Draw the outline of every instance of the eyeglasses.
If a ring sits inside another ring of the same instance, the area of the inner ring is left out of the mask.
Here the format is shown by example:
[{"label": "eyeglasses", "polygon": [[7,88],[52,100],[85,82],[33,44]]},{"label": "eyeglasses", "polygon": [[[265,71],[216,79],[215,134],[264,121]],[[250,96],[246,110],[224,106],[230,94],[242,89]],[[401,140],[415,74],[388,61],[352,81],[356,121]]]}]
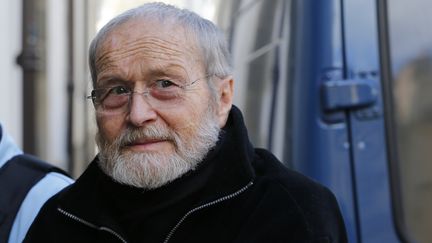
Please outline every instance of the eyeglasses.
[{"label": "eyeglasses", "polygon": [[95,89],[91,91],[91,95],[87,96],[87,99],[92,99],[96,112],[103,114],[115,115],[124,113],[128,111],[133,95],[136,94],[145,95],[147,102],[152,108],[159,109],[163,109],[172,108],[179,104],[184,99],[187,92],[195,83],[202,79],[206,79],[213,75],[207,75],[207,76],[200,78],[188,83],[166,79],[159,79],[149,82],[145,90],[141,92],[133,90],[130,86],[124,85],[119,85],[108,87]]}]

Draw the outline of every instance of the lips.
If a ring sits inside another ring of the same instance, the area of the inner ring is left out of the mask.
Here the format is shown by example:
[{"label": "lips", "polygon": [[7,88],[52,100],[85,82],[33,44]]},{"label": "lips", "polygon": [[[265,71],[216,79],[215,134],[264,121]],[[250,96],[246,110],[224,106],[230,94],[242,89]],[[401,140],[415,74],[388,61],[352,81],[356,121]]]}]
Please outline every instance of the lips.
[{"label": "lips", "polygon": [[137,140],[130,143],[126,144],[126,146],[139,146],[153,144],[162,142],[166,142],[169,140],[163,139],[143,139],[141,140]]},{"label": "lips", "polygon": [[137,139],[126,143],[122,146],[122,150],[126,151],[135,152],[158,152],[169,151],[166,149],[168,149],[173,146],[173,144],[170,139],[164,138],[140,138],[142,139]]}]

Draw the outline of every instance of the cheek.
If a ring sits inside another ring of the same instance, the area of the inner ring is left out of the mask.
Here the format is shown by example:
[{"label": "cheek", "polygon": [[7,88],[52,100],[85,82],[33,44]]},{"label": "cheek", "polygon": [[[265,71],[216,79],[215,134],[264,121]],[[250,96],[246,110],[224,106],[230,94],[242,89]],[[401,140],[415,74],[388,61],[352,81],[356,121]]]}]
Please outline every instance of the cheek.
[{"label": "cheek", "polygon": [[159,116],[164,124],[165,125],[176,132],[181,134],[184,130],[186,130],[194,125],[194,120],[193,118],[197,116],[191,112],[187,111],[184,109],[174,109],[176,110],[172,110],[164,112],[159,112]]},{"label": "cheek", "polygon": [[125,123],[125,119],[118,116],[111,116],[101,115],[96,118],[99,131],[103,137],[104,138],[110,142],[111,142],[120,135]]},{"label": "cheek", "polygon": [[210,104],[208,99],[206,95],[200,93],[200,95],[192,96],[194,97],[184,101],[185,102],[174,109],[170,109],[169,111],[162,111],[159,113],[161,118],[166,122],[168,126],[176,130],[188,130],[198,125],[204,115],[207,113],[208,107]]}]

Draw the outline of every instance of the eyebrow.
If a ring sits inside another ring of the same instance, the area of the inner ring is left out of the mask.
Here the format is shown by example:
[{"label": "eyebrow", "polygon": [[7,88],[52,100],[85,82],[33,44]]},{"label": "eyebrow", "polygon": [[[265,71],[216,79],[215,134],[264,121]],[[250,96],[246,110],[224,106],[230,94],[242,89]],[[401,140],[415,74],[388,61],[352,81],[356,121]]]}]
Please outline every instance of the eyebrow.
[{"label": "eyebrow", "polygon": [[173,75],[184,78],[185,77],[189,77],[189,75],[187,71],[186,71],[184,67],[177,64],[169,64],[165,65],[160,65],[156,67],[150,69],[147,75],[156,76],[171,76]]},{"label": "eyebrow", "polygon": [[[149,67],[144,73],[142,73],[143,77],[147,76],[148,77],[168,77],[180,79],[188,79],[190,78],[188,73],[184,67],[180,65],[171,63],[167,64],[158,65],[153,67]],[[97,81],[96,85],[100,87],[103,86],[107,86],[115,84],[126,84],[130,85],[133,81],[126,78],[122,75],[116,74],[108,74]]]},{"label": "eyebrow", "polygon": [[125,79],[115,75],[111,76],[108,77],[108,78],[100,80],[96,83],[98,87],[103,86],[107,86],[115,84],[129,84],[133,82],[129,80],[125,80]]}]

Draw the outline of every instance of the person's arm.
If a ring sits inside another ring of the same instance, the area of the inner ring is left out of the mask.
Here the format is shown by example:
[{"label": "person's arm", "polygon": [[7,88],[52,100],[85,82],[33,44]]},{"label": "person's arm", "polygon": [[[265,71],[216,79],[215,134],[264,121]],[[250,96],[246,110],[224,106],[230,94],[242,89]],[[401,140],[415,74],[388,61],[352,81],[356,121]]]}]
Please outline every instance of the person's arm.
[{"label": "person's arm", "polygon": [[[11,243],[22,242],[30,226],[46,201],[65,187],[73,183],[73,180],[67,176],[56,172],[49,172],[50,170],[42,178],[29,187],[21,185],[14,187],[10,187],[6,185],[1,185],[5,193],[15,193],[12,195],[17,195],[13,188],[21,188],[18,190],[25,190],[27,187],[28,192],[20,203],[20,205],[16,205],[12,207],[7,206],[2,210],[6,210],[6,214],[14,216],[13,224],[1,225],[3,232],[6,232],[6,238]],[[23,156],[23,152],[15,143],[12,139],[0,125],[0,171],[4,165],[1,176],[5,173],[15,173],[19,174],[25,171],[27,174],[29,170],[34,171],[33,164],[37,162],[27,156]],[[6,164],[13,163],[18,163],[17,160],[25,160],[26,164],[30,164],[33,166],[25,167],[16,167],[21,171],[11,170],[6,170]],[[19,211],[15,214],[16,210],[8,210],[15,207]],[[10,231],[11,232],[7,232],[10,226]]]},{"label": "person's arm", "polygon": [[49,173],[32,188],[27,195],[22,204],[16,216],[9,238],[9,243],[22,242],[30,226],[33,222],[35,218],[46,201],[54,195],[65,187],[75,182],[70,178],[64,175],[54,172]]}]

